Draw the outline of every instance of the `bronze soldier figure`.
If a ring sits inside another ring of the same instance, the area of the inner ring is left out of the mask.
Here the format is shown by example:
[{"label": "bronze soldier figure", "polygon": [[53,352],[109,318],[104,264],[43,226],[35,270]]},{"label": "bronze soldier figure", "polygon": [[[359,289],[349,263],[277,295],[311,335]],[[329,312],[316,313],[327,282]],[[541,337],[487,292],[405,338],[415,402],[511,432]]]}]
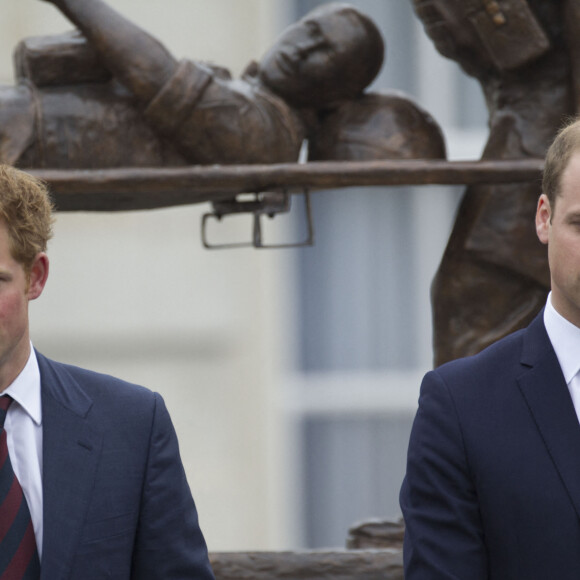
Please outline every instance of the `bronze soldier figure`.
[{"label": "bronze soldier figure", "polygon": [[442,135],[429,115],[404,96],[364,94],[383,64],[384,42],[375,24],[365,15],[348,4],[334,3],[322,6],[285,30],[259,63],[251,63],[240,79],[233,79],[226,69],[191,60],[177,61],[161,43],[101,1],[51,0],[80,30],[72,35],[27,39],[16,50],[17,86],[0,88],[0,160],[26,167],[57,167],[76,168],[231,163],[295,162],[305,137],[311,142],[312,159],[371,158],[387,156],[442,157],[445,153]]},{"label": "bronze soldier figure", "polygon": [[[575,113],[577,106],[574,89],[578,82],[577,31],[579,21],[577,3],[566,0],[413,0],[415,10],[440,53],[458,62],[461,67],[481,83],[488,108],[490,133],[483,155],[483,159],[543,158],[555,134],[566,118]],[[474,353],[516,329],[527,325],[544,304],[550,286],[546,251],[536,238],[533,224],[540,182],[527,185],[479,185],[468,188],[461,203],[452,233],[432,288],[435,364]]]}]

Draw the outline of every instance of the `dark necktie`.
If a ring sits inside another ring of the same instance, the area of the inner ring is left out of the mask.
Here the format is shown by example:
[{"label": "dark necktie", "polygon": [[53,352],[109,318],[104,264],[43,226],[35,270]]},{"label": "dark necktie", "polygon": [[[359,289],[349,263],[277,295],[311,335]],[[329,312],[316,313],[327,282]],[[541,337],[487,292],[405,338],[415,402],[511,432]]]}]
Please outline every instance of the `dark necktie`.
[{"label": "dark necktie", "polygon": [[40,568],[34,532],[28,506],[20,484],[14,473],[8,453],[6,432],[4,428],[4,423],[8,409],[13,400],[8,396],[1,396],[0,401],[0,580],[38,580],[40,573]]}]

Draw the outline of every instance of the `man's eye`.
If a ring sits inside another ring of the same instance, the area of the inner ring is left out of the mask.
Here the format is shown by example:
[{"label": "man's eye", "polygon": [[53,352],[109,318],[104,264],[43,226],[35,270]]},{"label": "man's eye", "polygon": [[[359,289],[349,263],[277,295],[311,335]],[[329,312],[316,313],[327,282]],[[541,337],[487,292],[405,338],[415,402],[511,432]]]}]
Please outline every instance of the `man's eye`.
[{"label": "man's eye", "polygon": [[314,21],[306,21],[306,26],[311,35],[320,35],[321,31],[320,27],[318,23]]}]

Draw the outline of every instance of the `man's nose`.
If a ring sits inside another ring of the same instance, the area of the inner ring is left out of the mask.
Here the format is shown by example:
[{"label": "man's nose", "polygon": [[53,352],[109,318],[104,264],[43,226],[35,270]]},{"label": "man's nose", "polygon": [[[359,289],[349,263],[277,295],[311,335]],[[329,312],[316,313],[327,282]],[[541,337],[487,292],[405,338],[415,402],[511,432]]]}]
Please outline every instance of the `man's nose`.
[{"label": "man's nose", "polygon": [[298,54],[302,57],[308,56],[311,53],[324,48],[327,46],[327,41],[323,36],[319,35],[315,35],[313,36],[305,36],[299,40],[296,46]]}]

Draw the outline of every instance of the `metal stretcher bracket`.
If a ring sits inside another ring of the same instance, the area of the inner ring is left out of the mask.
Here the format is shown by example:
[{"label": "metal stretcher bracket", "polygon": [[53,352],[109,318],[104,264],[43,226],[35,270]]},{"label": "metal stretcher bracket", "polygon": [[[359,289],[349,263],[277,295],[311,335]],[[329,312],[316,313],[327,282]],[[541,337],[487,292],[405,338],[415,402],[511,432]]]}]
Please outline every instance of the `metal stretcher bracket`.
[{"label": "metal stretcher bracket", "polygon": [[[314,242],[314,233],[309,190],[304,188],[303,193],[304,197],[305,217],[307,229],[307,237],[303,242],[272,244],[267,244],[263,242],[262,217],[274,218],[278,214],[290,212],[291,196],[286,190],[279,192],[267,192],[252,194],[251,199],[241,199],[237,198],[222,201],[212,202],[213,212],[203,214],[201,232],[203,246],[208,249],[220,249],[246,247],[263,248],[288,248],[312,246]],[[235,214],[253,214],[252,240],[248,242],[215,244],[208,242],[207,225],[210,220],[220,221],[225,216]]]}]

